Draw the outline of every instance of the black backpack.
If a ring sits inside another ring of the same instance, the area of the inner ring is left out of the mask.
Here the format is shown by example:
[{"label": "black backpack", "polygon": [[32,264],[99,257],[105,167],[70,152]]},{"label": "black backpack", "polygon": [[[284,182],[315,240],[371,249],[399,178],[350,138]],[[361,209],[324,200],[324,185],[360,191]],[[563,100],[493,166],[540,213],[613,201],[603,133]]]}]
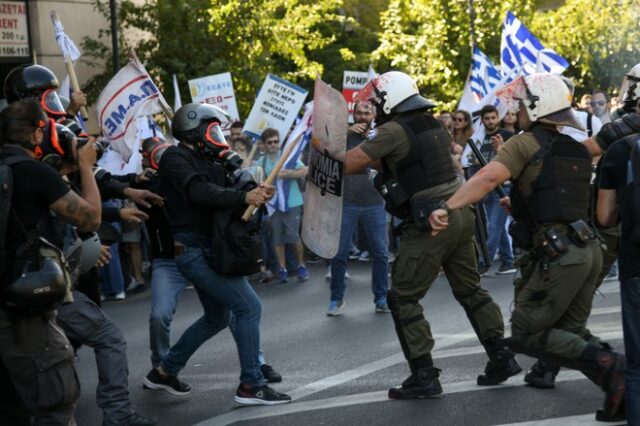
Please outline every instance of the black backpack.
[{"label": "black backpack", "polygon": [[[246,223],[242,218],[245,208],[236,208],[218,209],[213,213],[212,228],[211,250],[208,260],[211,268],[222,275],[239,276],[247,276],[259,272],[261,267],[264,262],[263,257],[261,231],[262,219],[265,213],[265,209],[263,205]],[[248,173],[243,173],[237,176],[232,187],[246,191],[249,191],[257,187],[257,183],[253,181]]]},{"label": "black backpack", "polygon": [[15,155],[11,155],[4,158],[0,158],[0,275],[5,273],[7,266],[7,257],[6,244],[8,223],[10,218],[14,185],[13,184],[13,175],[11,166],[30,160],[21,156]]}]

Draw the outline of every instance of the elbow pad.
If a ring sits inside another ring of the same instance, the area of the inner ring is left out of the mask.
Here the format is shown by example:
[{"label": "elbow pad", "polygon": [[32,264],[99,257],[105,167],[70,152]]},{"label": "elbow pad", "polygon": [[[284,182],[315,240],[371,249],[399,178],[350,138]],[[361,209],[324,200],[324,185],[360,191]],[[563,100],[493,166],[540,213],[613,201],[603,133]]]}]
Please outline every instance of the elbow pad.
[{"label": "elbow pad", "polygon": [[640,114],[634,113],[627,114],[616,120],[603,126],[596,136],[596,141],[603,151],[606,151],[609,146],[616,141],[626,136],[640,132]]}]

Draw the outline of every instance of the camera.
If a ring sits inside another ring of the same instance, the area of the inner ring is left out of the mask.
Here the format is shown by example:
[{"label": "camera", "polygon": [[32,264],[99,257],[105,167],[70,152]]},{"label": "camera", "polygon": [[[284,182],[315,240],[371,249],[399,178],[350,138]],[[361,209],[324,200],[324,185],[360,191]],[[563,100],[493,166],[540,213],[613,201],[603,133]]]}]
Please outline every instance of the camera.
[{"label": "camera", "polygon": [[[103,139],[96,139],[93,143],[94,148],[96,151],[97,160],[98,158],[99,160],[108,146],[108,142]],[[89,142],[89,138],[85,137],[77,137],[77,149],[80,149]]]}]

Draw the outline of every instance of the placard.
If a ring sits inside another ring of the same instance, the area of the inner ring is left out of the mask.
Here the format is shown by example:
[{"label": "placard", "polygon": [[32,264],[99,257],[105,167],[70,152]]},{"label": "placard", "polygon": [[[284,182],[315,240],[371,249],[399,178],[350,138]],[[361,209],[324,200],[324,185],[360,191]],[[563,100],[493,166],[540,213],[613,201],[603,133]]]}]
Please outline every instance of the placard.
[{"label": "placard", "polygon": [[220,108],[230,116],[231,121],[236,121],[240,119],[235,96],[231,74],[228,72],[217,74],[188,81],[189,88],[193,103],[205,103],[214,105]]},{"label": "placard", "polygon": [[22,58],[30,56],[28,23],[26,2],[22,1],[0,1],[0,57],[5,58]]},{"label": "placard", "polygon": [[293,84],[279,77],[269,74],[266,78],[247,119],[242,132],[258,139],[266,128],[275,128],[279,133],[282,141],[289,131],[303,104],[308,92],[300,87]]},{"label": "placard", "polygon": [[349,118],[348,122],[352,124],[353,120],[354,100],[360,91],[370,79],[370,75],[368,72],[348,71],[344,71],[343,76],[343,85],[342,94],[346,101],[349,113]]}]

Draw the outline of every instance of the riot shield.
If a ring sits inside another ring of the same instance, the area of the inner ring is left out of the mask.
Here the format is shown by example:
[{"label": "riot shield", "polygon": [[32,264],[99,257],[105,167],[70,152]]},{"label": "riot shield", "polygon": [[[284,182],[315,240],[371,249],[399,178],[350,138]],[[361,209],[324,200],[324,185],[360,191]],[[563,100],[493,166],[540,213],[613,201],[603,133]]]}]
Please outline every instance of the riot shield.
[{"label": "riot shield", "polygon": [[306,246],[319,256],[329,259],[334,257],[338,251],[342,218],[343,192],[343,162],[338,160],[343,158],[346,148],[348,111],[347,104],[341,93],[317,78],[315,83],[314,92],[313,132],[310,149],[306,190],[304,196],[304,213],[302,223],[302,239]]}]

